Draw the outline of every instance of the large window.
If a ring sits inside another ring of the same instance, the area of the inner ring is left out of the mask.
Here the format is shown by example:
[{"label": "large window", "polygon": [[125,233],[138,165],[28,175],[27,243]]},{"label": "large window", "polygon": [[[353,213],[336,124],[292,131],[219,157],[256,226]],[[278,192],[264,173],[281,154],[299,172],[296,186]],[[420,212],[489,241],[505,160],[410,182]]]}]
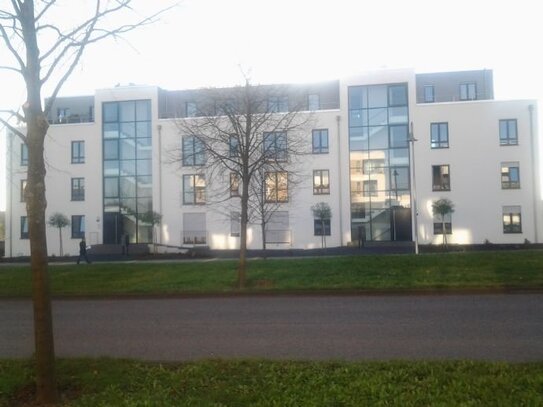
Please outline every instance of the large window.
[{"label": "large window", "polygon": [[476,83],[471,82],[469,83],[464,83],[460,84],[460,100],[476,100],[477,98],[477,94]]},{"label": "large window", "polygon": [[196,137],[192,136],[187,136],[183,138],[183,142],[182,157],[183,166],[201,166],[205,164],[205,154],[204,145],[200,139]]},{"label": "large window", "polygon": [[448,122],[443,122],[441,123],[431,123],[431,149],[445,148],[449,148],[449,141]]},{"label": "large window", "polygon": [[185,106],[186,110],[186,117],[195,117],[197,114],[197,106],[195,102],[189,101],[190,102],[186,102]]},{"label": "large window", "polygon": [[499,121],[499,131],[500,145],[504,146],[511,145],[518,145],[517,123],[517,119],[507,119]]},{"label": "large window", "polygon": [[354,241],[358,239],[376,240],[410,240],[412,227],[408,216],[397,216],[401,208],[406,214],[411,205],[409,191],[409,130],[408,85],[403,83],[351,86],[348,90],[350,170],[351,238]]},{"label": "large window", "polygon": [[20,221],[20,238],[23,239],[28,239],[29,237],[28,222],[28,218],[25,216],[21,216]]},{"label": "large window", "polygon": [[288,172],[271,172],[266,174],[265,181],[265,196],[267,202],[288,202]]},{"label": "large window", "polygon": [[84,178],[72,178],[71,181],[71,200],[74,201],[84,201],[85,199],[85,183]]},{"label": "large window", "polygon": [[435,102],[434,86],[432,85],[425,85],[424,88],[424,102],[427,103],[431,103]]},{"label": "large window", "polygon": [[321,235],[330,236],[331,234],[331,226],[330,219],[323,219],[325,220],[318,219],[314,219],[314,235],[317,236],[323,236]]},{"label": "large window", "polygon": [[449,165],[436,165],[432,167],[432,191],[451,191],[450,178],[450,170]]},{"label": "large window", "polygon": [[264,154],[267,160],[274,161],[287,161],[287,132],[265,132],[263,138],[264,136]]},{"label": "large window", "polygon": [[308,110],[311,111],[315,111],[320,109],[320,98],[319,94],[309,94],[308,97]]},{"label": "large window", "polygon": [[321,154],[329,152],[329,146],[328,129],[316,129],[312,131],[312,150],[313,154]]},{"label": "large window", "polygon": [[443,227],[445,227],[445,234],[452,234],[452,218],[450,213],[444,215],[444,220],[443,218],[442,220],[441,215],[434,215],[433,222],[433,233],[436,235],[442,235],[443,233]]},{"label": "large window", "polygon": [[288,104],[288,97],[286,96],[271,96],[268,100],[268,112],[288,112],[289,107]]},{"label": "large window", "polygon": [[507,234],[514,233],[522,233],[521,210],[521,206],[503,206],[503,216],[502,214],[503,221],[503,232]]},{"label": "large window", "polygon": [[502,162],[501,165],[501,181],[502,189],[520,189],[520,183],[519,162]]},{"label": "large window", "polygon": [[72,141],[71,146],[71,163],[74,164],[80,164],[85,162],[85,142],[83,141]]},{"label": "large window", "polygon": [[20,164],[22,166],[28,166],[28,146],[25,144],[21,144],[21,154],[20,159],[21,157]]},{"label": "large window", "polygon": [[206,188],[205,177],[202,175],[193,174],[191,175],[183,175],[183,205],[194,205],[205,204],[206,200],[205,194]]},{"label": "large window", "polygon": [[73,215],[71,218],[71,237],[75,239],[80,239],[85,237],[85,216],[83,215]]},{"label": "large window", "polygon": [[329,170],[313,170],[313,194],[315,195],[330,194],[330,189]]}]

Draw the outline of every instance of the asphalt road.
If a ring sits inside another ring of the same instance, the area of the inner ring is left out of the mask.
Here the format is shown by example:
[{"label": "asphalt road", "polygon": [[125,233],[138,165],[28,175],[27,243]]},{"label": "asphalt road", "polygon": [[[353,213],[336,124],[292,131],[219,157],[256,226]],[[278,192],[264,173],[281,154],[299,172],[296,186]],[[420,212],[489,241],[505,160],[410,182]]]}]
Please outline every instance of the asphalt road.
[{"label": "asphalt road", "polygon": [[[176,361],[206,358],[238,358],[379,360],[400,359],[469,359],[520,361],[543,360],[543,294],[505,294],[499,295],[348,296],[279,296],[167,299],[73,300],[58,300],[53,303],[57,355],[63,357],[88,356],[110,356],[165,361]],[[29,357],[33,351],[32,306],[27,300],[0,300],[0,357]]]}]

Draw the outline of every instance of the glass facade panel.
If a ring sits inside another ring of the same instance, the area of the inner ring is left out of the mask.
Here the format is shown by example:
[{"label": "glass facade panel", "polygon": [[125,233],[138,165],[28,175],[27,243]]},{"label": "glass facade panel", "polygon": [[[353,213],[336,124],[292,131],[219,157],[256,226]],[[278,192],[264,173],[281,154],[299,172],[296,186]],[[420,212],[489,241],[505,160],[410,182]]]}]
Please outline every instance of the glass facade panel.
[{"label": "glass facade panel", "polygon": [[130,101],[128,102],[120,102],[119,105],[119,121],[122,122],[134,122],[135,120],[135,102]]},{"label": "glass facade panel", "polygon": [[110,103],[104,103],[103,106],[103,119],[104,123],[118,122],[118,103],[114,102]]},{"label": "glass facade panel", "polygon": [[121,123],[120,126],[120,137],[123,138],[135,138],[136,130],[135,123],[131,122],[133,123]]},{"label": "glass facade panel", "polygon": [[351,218],[351,239],[353,243],[369,240],[375,241],[390,240],[411,240],[409,135],[408,94],[406,84],[358,86],[349,88],[349,142],[350,152]]},{"label": "glass facade panel", "polygon": [[151,148],[152,142],[151,119],[151,104],[149,100],[112,102],[103,103],[103,147],[104,199],[103,203],[104,213],[104,243],[120,243],[124,236],[128,236],[129,241],[135,243],[150,243],[150,226],[145,224],[140,225],[139,214],[152,210],[152,163]]}]

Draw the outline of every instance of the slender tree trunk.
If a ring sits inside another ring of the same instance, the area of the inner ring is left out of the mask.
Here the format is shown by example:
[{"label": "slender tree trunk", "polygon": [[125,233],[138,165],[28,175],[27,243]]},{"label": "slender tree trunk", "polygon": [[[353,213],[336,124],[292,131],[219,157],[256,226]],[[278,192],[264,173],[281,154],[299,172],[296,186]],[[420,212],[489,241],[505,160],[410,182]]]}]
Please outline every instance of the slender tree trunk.
[{"label": "slender tree trunk", "polygon": [[324,219],[321,219],[321,245],[324,250],[325,247],[325,236],[324,223]]},{"label": "slender tree trunk", "polygon": [[245,194],[245,188],[247,187],[243,186],[244,191],[242,195],[241,204],[240,247],[240,253],[238,269],[238,288],[241,289],[245,288],[246,280],[247,254],[247,226],[248,204],[248,194]]},{"label": "slender tree trunk", "polygon": [[49,284],[46,233],[45,211],[46,207],[45,190],[45,168],[43,156],[43,142],[47,126],[44,116],[29,115],[34,118],[28,124],[27,142],[29,154],[29,162],[27,180],[26,196],[31,256],[32,282],[36,366],[37,402],[43,404],[54,404],[58,399],[54,367],[55,359],[51,304]]},{"label": "slender tree trunk", "polygon": [[42,405],[55,404],[58,400],[55,372],[55,358],[51,303],[49,287],[45,212],[46,206],[45,185],[44,140],[48,127],[48,123],[43,113],[41,102],[41,88],[39,52],[37,44],[34,9],[34,1],[27,0],[20,4],[21,10],[21,23],[26,49],[26,59],[27,65],[24,74],[27,91],[27,100],[23,108],[27,126],[27,142],[29,158],[28,162],[27,185],[25,195],[28,220],[31,255],[32,285],[35,345],[37,402]]},{"label": "slender tree trunk", "polygon": [[62,232],[62,228],[59,227],[59,240],[60,244],[59,255],[61,258],[63,255],[63,249]]},{"label": "slender tree trunk", "polygon": [[447,246],[447,240],[446,235],[445,222],[443,218],[442,220],[442,224],[443,240],[443,244],[446,249]]}]

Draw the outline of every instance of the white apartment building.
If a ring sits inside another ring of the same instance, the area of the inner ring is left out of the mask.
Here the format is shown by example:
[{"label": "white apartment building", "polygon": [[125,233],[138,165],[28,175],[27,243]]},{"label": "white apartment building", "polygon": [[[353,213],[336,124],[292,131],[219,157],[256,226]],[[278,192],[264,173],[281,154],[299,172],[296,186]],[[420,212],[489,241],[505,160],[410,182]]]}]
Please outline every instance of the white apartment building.
[{"label": "white apartment building", "polygon": [[[278,87],[284,93],[268,105],[279,115],[301,100],[304,104],[302,115],[311,115],[311,128],[301,129],[296,136],[306,141],[306,152],[297,171],[297,183],[275,178],[276,206],[265,232],[268,248],[319,248],[323,231],[328,246],[358,245],[359,241],[412,241],[417,237],[420,244],[434,244],[442,242],[442,221],[432,215],[432,202],[443,197],[452,200],[456,209],[444,222],[449,243],[463,244],[541,242],[543,231],[539,178],[537,107],[535,100],[494,101],[491,70],[420,74],[410,70],[383,70],[330,82]],[[65,254],[77,254],[79,239],[84,236],[90,244],[119,244],[125,235],[134,243],[150,243],[153,239],[163,247],[208,246],[213,249],[235,249],[239,247],[238,197],[211,198],[222,184],[228,192],[228,176],[209,175],[200,168],[207,158],[193,154],[186,160],[189,151],[195,152],[195,141],[181,134],[178,121],[197,120],[197,105],[205,90],[169,91],[150,86],[124,86],[96,91],[94,96],[57,98],[51,113],[50,126],[45,145],[47,168],[47,216],[59,211],[71,219],[71,226],[62,230]],[[7,168],[6,257],[29,255],[28,226],[23,195],[28,157],[25,146],[15,135],[8,133]],[[311,206],[322,201],[330,205],[333,217],[323,226],[312,217]],[[248,232],[249,249],[260,249],[263,243],[259,224],[251,223]],[[136,216],[152,210],[162,215],[162,221],[154,230]],[[59,253],[58,229],[48,228],[48,250],[51,255]]]}]

